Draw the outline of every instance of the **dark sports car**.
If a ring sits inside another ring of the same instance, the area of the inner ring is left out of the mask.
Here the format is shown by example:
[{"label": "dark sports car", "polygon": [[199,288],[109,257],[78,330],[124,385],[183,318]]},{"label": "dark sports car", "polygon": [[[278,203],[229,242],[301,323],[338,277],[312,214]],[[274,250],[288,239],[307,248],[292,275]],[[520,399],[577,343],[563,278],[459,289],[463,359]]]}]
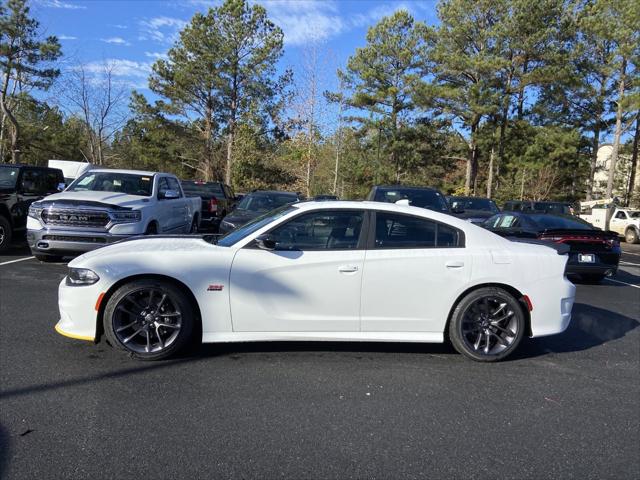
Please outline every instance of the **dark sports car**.
[{"label": "dark sports car", "polygon": [[488,219],[482,226],[502,236],[520,238],[533,238],[543,241],[567,245],[569,249],[569,259],[566,272],[569,275],[580,275],[584,280],[597,282],[616,273],[621,255],[621,251],[618,235],[614,232],[601,230],[574,216],[533,213],[529,214],[521,212],[502,212]]}]

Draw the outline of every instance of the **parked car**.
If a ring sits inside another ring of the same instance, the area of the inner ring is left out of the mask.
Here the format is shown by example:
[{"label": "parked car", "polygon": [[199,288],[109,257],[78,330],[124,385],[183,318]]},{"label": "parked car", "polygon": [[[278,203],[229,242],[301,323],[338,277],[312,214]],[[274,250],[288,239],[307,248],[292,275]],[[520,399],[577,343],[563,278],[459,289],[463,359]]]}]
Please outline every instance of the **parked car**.
[{"label": "parked car", "polygon": [[563,275],[568,257],[547,246],[512,242],[464,220],[426,209],[385,203],[341,202],[301,202],[283,206],[235,230],[212,244],[198,237],[138,238],[112,245],[73,260],[59,290],[60,320],[55,329],[63,335],[98,342],[103,330],[109,344],[138,359],[164,359],[186,346],[196,332],[202,332],[202,342],[231,342],[291,340],[429,342],[443,342],[447,337],[459,352],[477,361],[499,361],[513,352],[525,335],[536,337],[563,332],[570,322],[576,287]]},{"label": "parked car", "polygon": [[[610,207],[613,208],[609,224],[610,230],[615,232],[619,235],[624,237],[625,241],[632,244],[640,242],[640,211],[631,209],[615,207]],[[580,214],[580,218],[596,227],[604,228],[606,224],[606,217],[608,212],[608,208],[594,208],[585,213]]]},{"label": "parked car", "polygon": [[494,201],[488,198],[476,197],[451,196],[446,197],[452,212],[456,216],[476,224],[481,224],[493,215],[497,214],[500,210]]},{"label": "parked car", "polygon": [[503,208],[504,211],[511,211],[516,212],[520,211],[525,212],[544,213],[574,215],[574,206],[569,202],[536,201],[529,201],[511,200],[504,203]]},{"label": "parked car", "polygon": [[178,180],[173,174],[139,171],[94,169],[86,172],[78,178],[63,192],[52,195],[30,205],[27,223],[27,239],[33,255],[41,261],[57,261],[63,256],[86,252],[133,235],[165,233],[184,233],[197,231],[201,209],[201,199],[185,197]]},{"label": "parked car", "polygon": [[279,191],[272,191],[258,190],[245,195],[233,211],[224,217],[220,225],[219,232],[223,234],[231,231],[243,225],[253,219],[281,206],[291,203],[297,202],[303,199],[302,195],[298,193]]},{"label": "parked car", "polygon": [[95,167],[93,164],[86,162],[52,159],[48,161],[48,167],[53,168],[60,169],[64,176],[64,180],[67,185],[71,184],[74,180],[87,171]]},{"label": "parked car", "polygon": [[0,164],[0,251],[7,249],[11,243],[14,233],[24,231],[26,227],[29,207],[32,203],[48,195],[59,192],[65,187],[63,174],[61,170],[52,168],[12,164],[10,165]]},{"label": "parked car", "polygon": [[407,200],[411,206],[419,207],[445,213],[451,213],[449,206],[444,195],[436,189],[427,187],[421,187],[394,185],[387,186],[383,185],[377,185],[372,188],[367,197],[367,200],[371,201],[391,203],[395,203],[401,200]]},{"label": "parked car", "polygon": [[183,181],[181,183],[185,195],[189,197],[200,197],[202,201],[202,206],[200,222],[200,229],[217,231],[222,218],[234,209],[236,204],[236,198],[231,187],[221,182]]},{"label": "parked car", "polygon": [[485,222],[484,226],[493,232],[507,237],[536,238],[543,241],[564,244],[570,246],[567,274],[572,275],[579,275],[586,280],[596,282],[614,274],[617,270],[621,254],[620,244],[616,233],[608,231],[603,231],[595,227],[575,216],[513,212],[503,212],[492,217]]}]

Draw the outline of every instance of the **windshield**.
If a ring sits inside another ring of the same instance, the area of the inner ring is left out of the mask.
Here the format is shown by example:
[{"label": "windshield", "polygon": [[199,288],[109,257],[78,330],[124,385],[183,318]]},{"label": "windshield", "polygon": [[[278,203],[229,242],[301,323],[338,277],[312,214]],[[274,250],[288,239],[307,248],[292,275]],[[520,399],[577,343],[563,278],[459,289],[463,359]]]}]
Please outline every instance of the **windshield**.
[{"label": "windshield", "polygon": [[198,196],[208,198],[213,196],[217,196],[224,197],[220,184],[214,183],[206,183],[186,182],[182,182],[182,186],[184,193],[188,196]]},{"label": "windshield", "polygon": [[153,176],[149,175],[141,175],[125,173],[107,172],[93,172],[91,171],[84,174],[75,181],[68,187],[67,191],[99,191],[123,193],[130,195],[143,196],[152,196]]},{"label": "windshield", "polygon": [[284,205],[279,208],[264,214],[258,217],[238,228],[226,234],[218,240],[217,245],[227,247],[231,246],[275,220],[285,215],[296,208],[289,205]]},{"label": "windshield", "polygon": [[18,176],[19,170],[18,168],[10,167],[0,167],[0,188],[15,188]]},{"label": "windshield", "polygon": [[528,218],[532,220],[540,227],[544,229],[571,229],[594,230],[593,226],[585,221],[574,217],[569,217],[549,215],[529,215]]},{"label": "windshield", "polygon": [[450,204],[452,209],[474,210],[482,211],[486,211],[494,213],[500,212],[494,201],[489,199],[479,198],[460,198],[452,197],[450,200]]},{"label": "windshield", "polygon": [[430,190],[404,188],[394,190],[386,190],[380,189],[376,192],[374,200],[382,202],[394,203],[400,200],[408,199],[411,206],[414,206],[439,211],[448,212],[449,209],[443,195],[436,191]]},{"label": "windshield", "polygon": [[640,218],[640,211],[629,211],[628,214],[631,218]]},{"label": "windshield", "polygon": [[299,199],[294,195],[285,193],[281,194],[276,193],[270,194],[261,193],[259,194],[250,194],[244,197],[238,205],[236,209],[257,212],[269,212],[274,209],[290,203],[296,202]]}]

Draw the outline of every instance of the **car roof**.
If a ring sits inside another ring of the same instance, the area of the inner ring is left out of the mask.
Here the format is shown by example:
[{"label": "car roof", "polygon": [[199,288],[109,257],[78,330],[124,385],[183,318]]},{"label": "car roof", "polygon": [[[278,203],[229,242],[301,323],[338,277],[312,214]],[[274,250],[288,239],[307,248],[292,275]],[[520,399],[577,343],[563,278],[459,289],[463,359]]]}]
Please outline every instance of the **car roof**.
[{"label": "car roof", "polygon": [[[152,176],[158,174],[159,172],[146,171],[136,170],[118,169],[98,168],[93,168],[85,172],[112,173],[126,174],[141,175]],[[169,173],[165,175],[170,175]]]},{"label": "car roof", "polygon": [[284,194],[299,197],[300,195],[299,193],[286,191],[270,190],[256,190],[246,194],[246,196],[257,194],[277,194],[282,195]]},{"label": "car roof", "polygon": [[397,184],[399,185],[376,185],[372,188],[377,189],[389,189],[398,190],[402,189],[413,190],[422,190],[440,192],[440,190],[436,188],[432,187],[421,186],[403,185]]}]

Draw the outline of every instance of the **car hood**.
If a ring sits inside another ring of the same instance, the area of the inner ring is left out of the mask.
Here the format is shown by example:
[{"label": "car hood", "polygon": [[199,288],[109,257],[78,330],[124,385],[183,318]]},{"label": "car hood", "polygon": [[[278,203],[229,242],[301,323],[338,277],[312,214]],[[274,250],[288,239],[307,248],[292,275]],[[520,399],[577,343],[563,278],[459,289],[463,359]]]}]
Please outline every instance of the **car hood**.
[{"label": "car hood", "polygon": [[453,215],[463,219],[471,219],[469,218],[478,219],[487,219],[496,214],[485,210],[465,210],[464,212]]},{"label": "car hood", "polygon": [[91,191],[82,191],[78,192],[62,192],[47,196],[40,202],[52,202],[58,204],[71,204],[80,205],[84,203],[95,203],[110,206],[129,208],[139,208],[149,203],[149,197],[145,197],[115,192]]},{"label": "car hood", "polygon": [[265,212],[244,211],[246,210],[239,211],[235,210],[224,218],[224,221],[228,222],[232,224],[237,227],[246,223]]}]

